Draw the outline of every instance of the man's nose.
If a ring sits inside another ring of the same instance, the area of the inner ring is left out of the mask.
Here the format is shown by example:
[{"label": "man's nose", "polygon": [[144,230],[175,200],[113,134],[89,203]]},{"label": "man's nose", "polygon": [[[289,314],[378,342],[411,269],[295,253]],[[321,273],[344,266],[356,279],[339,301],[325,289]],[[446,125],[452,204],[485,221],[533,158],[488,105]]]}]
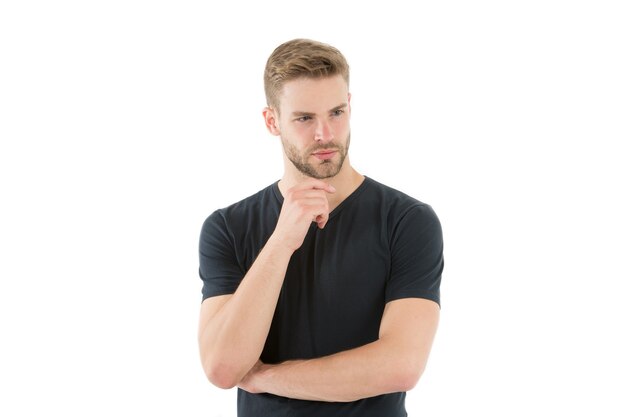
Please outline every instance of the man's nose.
[{"label": "man's nose", "polygon": [[328,121],[324,120],[318,120],[316,127],[315,134],[315,141],[326,142],[333,141],[334,137],[332,129]]}]

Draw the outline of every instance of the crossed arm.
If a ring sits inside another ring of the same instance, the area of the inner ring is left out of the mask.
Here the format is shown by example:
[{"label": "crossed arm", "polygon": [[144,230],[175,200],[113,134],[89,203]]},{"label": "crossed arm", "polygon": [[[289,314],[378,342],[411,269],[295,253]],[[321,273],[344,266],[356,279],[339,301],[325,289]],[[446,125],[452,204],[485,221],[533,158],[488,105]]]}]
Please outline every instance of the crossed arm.
[{"label": "crossed arm", "polygon": [[340,402],[351,401],[388,393],[407,391],[415,386],[425,367],[438,324],[439,308],[437,304],[425,299],[408,298],[393,301],[387,304],[382,321],[378,340],[364,346],[325,357],[310,360],[290,361],[275,365],[268,365],[258,362],[240,382],[239,387],[249,392],[256,393],[265,392],[295,399]]},{"label": "crossed arm", "polygon": [[[247,331],[243,321],[231,328],[240,330],[233,333],[228,334],[228,312],[256,311],[233,295],[228,295],[205,300],[202,306],[200,340],[201,354],[207,375],[214,384],[223,388],[237,386],[251,393],[269,393],[294,399],[345,402],[393,392],[407,391],[414,387],[425,368],[437,328],[439,316],[439,306],[430,300],[414,298],[399,299],[389,302],[386,306],[381,323],[378,340],[360,347],[328,356],[309,360],[290,361],[274,365],[263,364],[258,360],[270,325],[256,327],[257,333]],[[248,325],[260,319],[258,309],[254,317],[247,317]],[[265,321],[271,321],[273,308],[265,313]],[[259,293],[244,286],[243,290],[255,294],[257,301]],[[220,341],[236,341],[222,346]],[[270,294],[271,299],[279,294]]]}]

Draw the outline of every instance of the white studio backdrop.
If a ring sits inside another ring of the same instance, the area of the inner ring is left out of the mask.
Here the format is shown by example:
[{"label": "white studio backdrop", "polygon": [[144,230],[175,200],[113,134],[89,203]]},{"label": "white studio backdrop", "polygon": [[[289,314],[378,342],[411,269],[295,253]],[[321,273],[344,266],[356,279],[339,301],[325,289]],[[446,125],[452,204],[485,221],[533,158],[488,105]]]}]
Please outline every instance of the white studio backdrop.
[{"label": "white studio backdrop", "polygon": [[625,362],[623,283],[625,246],[624,153],[626,102],[625,15],[619,1],[429,2],[257,2],[127,1],[3,1],[0,9],[0,416],[68,415],[235,416],[235,392],[212,388],[201,371],[195,338],[201,285],[197,272],[197,244],[202,221],[214,210],[240,200],[281,177],[280,142],[265,131],[260,113],[264,105],[262,73],[266,58],[279,43],[299,36],[334,44],[347,56],[352,69],[352,163],[359,171],[434,206],[444,227],[446,266],[442,287],[442,319],[428,369],[406,401],[410,416],[626,415],[623,399]]}]

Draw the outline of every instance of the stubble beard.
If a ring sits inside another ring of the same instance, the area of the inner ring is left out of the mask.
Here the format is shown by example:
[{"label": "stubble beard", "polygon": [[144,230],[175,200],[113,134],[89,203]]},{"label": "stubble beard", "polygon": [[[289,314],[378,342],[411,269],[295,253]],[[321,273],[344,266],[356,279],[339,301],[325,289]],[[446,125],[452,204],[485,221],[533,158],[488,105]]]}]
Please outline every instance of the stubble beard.
[{"label": "stubble beard", "polygon": [[[324,179],[331,178],[337,175],[340,171],[347,155],[350,143],[350,134],[348,134],[345,147],[332,142],[322,145],[314,146],[306,150],[302,153],[299,153],[296,147],[282,139],[282,143],[285,154],[298,171],[306,176],[317,179]],[[309,163],[308,161],[313,153],[327,149],[331,149],[336,150],[339,158],[337,162],[334,162],[333,159],[322,160],[315,163]]]}]

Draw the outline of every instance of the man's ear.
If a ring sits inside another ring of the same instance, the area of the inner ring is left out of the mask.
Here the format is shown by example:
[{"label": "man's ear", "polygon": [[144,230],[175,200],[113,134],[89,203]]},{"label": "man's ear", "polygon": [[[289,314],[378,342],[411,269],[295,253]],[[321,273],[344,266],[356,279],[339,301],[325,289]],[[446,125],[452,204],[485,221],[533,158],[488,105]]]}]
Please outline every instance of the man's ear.
[{"label": "man's ear", "polygon": [[278,123],[278,115],[276,110],[270,107],[265,107],[263,111],[263,115],[266,127],[271,134],[276,136],[280,136],[280,129]]},{"label": "man's ear", "polygon": [[348,93],[348,110],[351,115],[351,93]]}]

